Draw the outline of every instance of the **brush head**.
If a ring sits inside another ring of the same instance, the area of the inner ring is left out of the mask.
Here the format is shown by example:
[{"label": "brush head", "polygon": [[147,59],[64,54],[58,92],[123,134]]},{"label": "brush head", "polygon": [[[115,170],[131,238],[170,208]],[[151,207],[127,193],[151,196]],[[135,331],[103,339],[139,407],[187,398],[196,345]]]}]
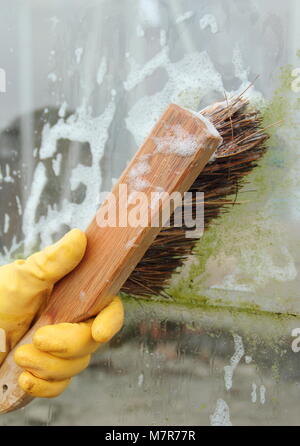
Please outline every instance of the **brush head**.
[{"label": "brush head", "polygon": [[[206,166],[194,182],[190,190],[196,198],[196,192],[204,192],[204,227],[208,228],[212,221],[229,208],[227,206],[236,204],[236,195],[243,182],[245,176],[249,174],[266,151],[265,142],[269,137],[262,128],[262,118],[259,111],[251,109],[247,100],[241,96],[228,101],[220,102],[206,108],[200,112],[205,117],[216,127],[223,139],[223,143],[219,146],[210,162]],[[161,231],[134,270],[123,286],[121,291],[134,296],[147,298],[153,296],[169,297],[165,290],[173,273],[182,266],[185,260],[191,253],[198,239],[186,237],[187,226],[176,227],[171,219],[170,226]],[[195,197],[191,203],[189,211],[195,217],[197,203]],[[234,198],[228,196],[235,194]]]}]

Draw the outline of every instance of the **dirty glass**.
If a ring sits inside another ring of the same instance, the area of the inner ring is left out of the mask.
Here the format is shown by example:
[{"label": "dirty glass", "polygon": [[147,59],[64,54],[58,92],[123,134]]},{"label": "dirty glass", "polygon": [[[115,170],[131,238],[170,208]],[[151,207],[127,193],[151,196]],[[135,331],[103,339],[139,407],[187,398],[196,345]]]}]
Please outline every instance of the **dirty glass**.
[{"label": "dirty glass", "polygon": [[239,94],[254,82],[246,94],[262,108],[265,125],[278,123],[269,129],[271,136],[266,154],[236,197],[238,203],[205,232],[181,274],[173,279],[171,289],[172,300],[167,302],[143,301],[126,297],[126,323],[121,333],[104,350],[95,354],[89,368],[78,377],[64,394],[55,400],[36,400],[24,409],[0,417],[0,424],[141,425],[146,424],[247,425],[272,424],[298,424],[299,362],[292,331],[300,325],[299,275],[300,247],[298,239],[299,214],[299,84],[295,76],[300,65],[299,33],[300,5],[296,0],[197,0],[94,0],[12,1],[0,0],[1,9],[0,86],[0,207],[0,264],[25,256],[56,240],[71,227],[85,229],[98,207],[102,191],[109,190],[167,105],[172,101],[196,111],[231,94]]}]

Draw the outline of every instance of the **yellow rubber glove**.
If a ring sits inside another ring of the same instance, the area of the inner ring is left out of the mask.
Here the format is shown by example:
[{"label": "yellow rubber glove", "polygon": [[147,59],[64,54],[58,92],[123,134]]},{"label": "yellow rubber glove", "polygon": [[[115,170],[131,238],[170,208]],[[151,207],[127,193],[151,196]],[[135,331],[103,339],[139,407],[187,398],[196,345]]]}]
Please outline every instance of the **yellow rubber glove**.
[{"label": "yellow rubber glove", "polygon": [[[91,355],[99,346],[108,341],[119,331],[123,324],[124,312],[121,300],[117,297],[95,318],[83,323],[75,324],[65,323],[42,327],[35,332],[32,344],[23,345],[15,351],[15,359],[18,365],[26,370],[19,377],[19,383],[23,390],[35,397],[53,397],[58,395],[67,387],[72,377],[87,367]],[[9,351],[27,331],[33,319],[43,306],[51,293],[54,284],[78,265],[84,254],[86,246],[86,235],[78,229],[74,229],[67,234],[57,243],[31,256],[26,260],[20,260],[0,268],[0,328],[5,329],[6,339],[6,353],[0,353],[0,364]]]}]

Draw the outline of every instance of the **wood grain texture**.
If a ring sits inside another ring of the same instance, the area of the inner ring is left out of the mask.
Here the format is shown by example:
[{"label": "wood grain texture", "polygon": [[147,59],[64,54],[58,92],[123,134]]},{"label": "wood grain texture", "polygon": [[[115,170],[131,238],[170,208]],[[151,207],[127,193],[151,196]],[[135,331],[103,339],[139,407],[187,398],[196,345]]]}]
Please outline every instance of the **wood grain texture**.
[{"label": "wood grain texture", "polygon": [[[128,277],[162,228],[149,226],[143,227],[99,227],[99,213],[91,223],[86,232],[88,241],[86,253],[83,260],[77,268],[56,284],[47,307],[39,319],[18,345],[31,342],[32,335],[38,327],[59,322],[75,322],[84,320],[95,315],[111,302],[112,297],[116,295]],[[172,104],[167,109],[120,178],[113,190],[117,205],[124,202],[124,196],[120,196],[119,185],[127,185],[129,192],[134,190],[136,177],[133,172],[146,160],[148,169],[138,177],[145,183],[142,191],[150,201],[151,193],[158,188],[170,194],[177,192],[183,193],[188,190],[222,140],[220,136],[209,127],[200,119],[188,111]],[[13,350],[7,357],[0,370],[0,412],[4,413],[22,407],[31,400],[19,387],[17,381],[21,371],[13,361]],[[174,134],[178,136],[178,128],[181,135],[187,135],[197,142],[194,152],[186,157],[173,152]],[[164,204],[160,200],[152,209],[152,215],[161,214]],[[168,149],[164,142],[173,141]],[[125,199],[126,208],[130,211],[130,206]],[[98,212],[103,211],[103,204]]]}]

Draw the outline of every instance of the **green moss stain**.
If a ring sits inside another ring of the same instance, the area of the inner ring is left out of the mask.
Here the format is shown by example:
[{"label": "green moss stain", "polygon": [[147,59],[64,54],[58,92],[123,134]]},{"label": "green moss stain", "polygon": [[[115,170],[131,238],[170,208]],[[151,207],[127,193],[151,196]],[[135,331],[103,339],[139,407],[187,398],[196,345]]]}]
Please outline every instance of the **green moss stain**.
[{"label": "green moss stain", "polygon": [[[179,281],[176,277],[168,291],[177,303],[195,302],[201,305],[237,305],[253,311],[258,311],[261,305],[255,301],[257,290],[267,294],[270,289],[270,283],[277,284],[292,281],[295,273],[293,254],[287,249],[288,239],[284,225],[284,217],[288,210],[287,198],[298,188],[297,176],[292,171],[297,160],[296,147],[299,143],[300,135],[297,125],[297,114],[299,110],[299,96],[291,89],[293,66],[289,65],[280,69],[277,86],[270,100],[262,108],[263,126],[268,128],[269,135],[268,150],[256,169],[247,178],[247,182],[241,190],[238,196],[239,205],[233,207],[207,229],[194,250],[194,261],[188,267],[184,268]],[[218,283],[218,272],[224,275],[220,282],[220,289],[216,288],[212,290],[210,285]],[[231,289],[235,289],[235,299],[231,300]],[[276,298],[280,299],[280,287],[274,288],[279,290]],[[236,295],[241,295],[242,299],[238,303]],[[269,128],[274,122],[278,124]]]},{"label": "green moss stain", "polygon": [[[280,125],[288,129],[296,129],[298,125],[297,121],[296,112],[299,111],[299,98],[296,93],[292,91],[292,83],[294,79],[292,72],[295,67],[288,65],[281,68],[280,71],[278,80],[279,86],[274,91],[271,100],[267,102],[262,111],[265,126],[268,126],[279,121],[283,121]],[[273,126],[268,131],[270,137],[269,145],[273,145],[278,142],[277,137],[277,126]]]}]

